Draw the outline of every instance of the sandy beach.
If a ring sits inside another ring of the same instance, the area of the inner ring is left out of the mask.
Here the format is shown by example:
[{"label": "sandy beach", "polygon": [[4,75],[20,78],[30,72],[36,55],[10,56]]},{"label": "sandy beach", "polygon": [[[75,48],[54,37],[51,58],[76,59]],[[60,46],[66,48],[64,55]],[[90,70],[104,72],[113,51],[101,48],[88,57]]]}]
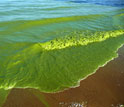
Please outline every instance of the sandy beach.
[{"label": "sandy beach", "polygon": [[[111,61],[106,65],[105,66],[98,69],[96,73],[90,76],[84,80],[80,82],[80,87],[74,88],[72,88],[63,92],[51,94],[46,93],[42,93],[37,90],[27,89],[13,89],[10,93],[6,101],[3,106],[4,107],[44,107],[48,106],[53,107],[119,107],[120,104],[124,104],[124,60],[124,45],[123,47],[119,49],[118,54],[119,52],[119,57]],[[32,92],[38,93],[36,94],[38,95],[33,94]],[[44,100],[39,100],[42,99]]]}]

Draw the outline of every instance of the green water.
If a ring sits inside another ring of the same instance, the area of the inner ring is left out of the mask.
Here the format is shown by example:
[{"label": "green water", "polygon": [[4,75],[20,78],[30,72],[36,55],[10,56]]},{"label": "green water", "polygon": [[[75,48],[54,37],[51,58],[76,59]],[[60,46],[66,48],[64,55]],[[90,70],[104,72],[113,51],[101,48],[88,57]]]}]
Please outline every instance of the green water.
[{"label": "green water", "polygon": [[80,81],[85,78],[89,75],[94,73],[100,67],[105,65],[109,61],[118,56],[117,51],[124,43],[124,11],[123,7],[118,7],[109,5],[99,5],[87,3],[78,3],[58,1],[51,1],[48,4],[48,0],[36,3],[37,2],[24,2],[23,0],[17,3],[17,0],[13,1],[7,1],[1,3],[0,18],[0,93],[1,102],[4,101],[8,93],[8,89],[17,88],[33,88],[38,89],[43,92],[51,93],[61,91],[68,88],[78,86]]}]

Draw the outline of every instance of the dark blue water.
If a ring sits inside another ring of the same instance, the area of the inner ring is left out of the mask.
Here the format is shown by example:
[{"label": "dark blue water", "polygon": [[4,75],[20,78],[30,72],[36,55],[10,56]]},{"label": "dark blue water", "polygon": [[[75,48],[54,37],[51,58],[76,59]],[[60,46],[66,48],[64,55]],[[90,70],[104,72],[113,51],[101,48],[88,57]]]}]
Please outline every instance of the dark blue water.
[{"label": "dark blue water", "polygon": [[[115,6],[120,7],[124,7],[124,0],[62,0],[60,1],[65,1],[77,3],[89,3],[101,5],[113,6],[117,7]],[[59,1],[60,0],[58,0],[58,1]]]}]

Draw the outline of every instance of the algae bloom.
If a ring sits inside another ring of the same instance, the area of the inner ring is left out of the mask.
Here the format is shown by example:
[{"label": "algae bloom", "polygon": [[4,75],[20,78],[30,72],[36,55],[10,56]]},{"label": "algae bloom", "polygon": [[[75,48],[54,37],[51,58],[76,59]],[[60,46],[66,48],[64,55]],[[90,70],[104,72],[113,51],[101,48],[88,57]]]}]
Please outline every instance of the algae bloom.
[{"label": "algae bloom", "polygon": [[[39,91],[50,93],[62,91],[71,87],[75,87],[79,85],[80,80],[84,79],[88,76],[94,73],[100,67],[105,65],[109,61],[118,56],[117,51],[124,43],[124,8],[119,5],[114,4],[110,5],[93,2],[89,3],[72,1],[43,0],[35,2],[31,0],[31,2],[20,0],[18,4],[18,0],[12,1],[5,0],[5,2],[1,2],[0,7],[0,92],[1,106],[9,92],[13,88],[33,88],[41,90]],[[9,2],[9,8],[3,8],[8,6]]]}]

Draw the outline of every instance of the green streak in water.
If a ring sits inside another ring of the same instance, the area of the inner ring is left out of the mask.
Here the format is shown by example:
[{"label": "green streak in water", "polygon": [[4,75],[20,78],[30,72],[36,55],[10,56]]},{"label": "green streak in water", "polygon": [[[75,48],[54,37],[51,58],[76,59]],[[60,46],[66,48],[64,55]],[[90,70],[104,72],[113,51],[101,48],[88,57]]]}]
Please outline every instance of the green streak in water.
[{"label": "green streak in water", "polygon": [[46,106],[44,107],[50,107],[47,101],[46,100],[44,95],[37,90],[34,90],[30,89],[30,93],[31,91],[41,102],[42,103]]},{"label": "green streak in water", "polygon": [[92,18],[97,19],[95,18],[103,17],[103,15],[88,15],[86,16],[75,16],[67,17],[53,18],[48,19],[38,20],[24,21],[14,21],[1,23],[1,27],[3,27],[7,25],[7,26],[10,25],[8,30],[6,31],[8,32],[0,32],[1,35],[5,35],[20,31],[25,30],[27,27],[28,29],[33,27],[36,26],[45,26],[51,24],[65,22],[69,22],[67,21],[71,22],[79,20],[90,20]]},{"label": "green streak in water", "polygon": [[0,107],[2,107],[2,106],[6,99],[10,91],[11,90],[8,90],[0,89]]}]

